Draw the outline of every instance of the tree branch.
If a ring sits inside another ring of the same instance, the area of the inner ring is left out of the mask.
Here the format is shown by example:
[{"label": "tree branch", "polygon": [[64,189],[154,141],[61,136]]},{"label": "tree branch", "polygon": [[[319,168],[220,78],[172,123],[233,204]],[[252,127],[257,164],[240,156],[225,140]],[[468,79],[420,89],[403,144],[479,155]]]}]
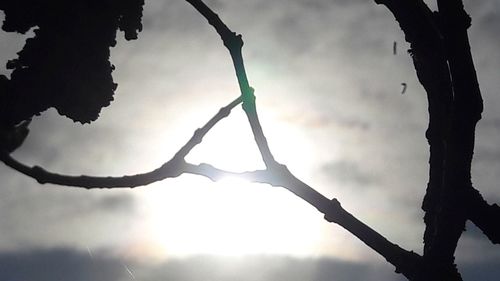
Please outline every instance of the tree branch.
[{"label": "tree branch", "polygon": [[[287,167],[277,162],[272,154],[262,129],[257,113],[254,90],[249,84],[243,61],[242,51],[243,41],[241,36],[230,30],[218,16],[200,0],[186,0],[215,28],[231,56],[240,88],[241,96],[222,109],[200,129],[196,130],[191,139],[177,152],[173,158],[158,168],[150,172],[131,176],[114,177],[67,176],[48,172],[39,167],[29,167],[19,162],[6,153],[0,153],[0,158],[6,164],[22,173],[34,178],[41,183],[48,183],[89,188],[102,188],[135,187],[188,173],[204,176],[215,181],[227,176],[237,176],[251,181],[284,187],[319,210],[329,222],[335,222],[353,234],[395,266],[397,272],[401,273],[411,280],[436,280],[443,279],[456,281],[462,279],[455,268],[447,263],[434,266],[424,257],[406,250],[391,242],[346,211],[336,199],[330,200],[294,176]],[[440,206],[443,190],[441,179],[450,175],[443,172],[446,157],[451,157],[445,149],[445,142],[449,126],[450,105],[452,98],[451,84],[447,60],[442,42],[443,38],[440,27],[432,13],[423,1],[375,0],[377,3],[386,5],[395,16],[412,47],[412,55],[419,79],[428,93],[429,102],[430,122],[427,134],[431,148],[431,164],[429,185],[423,207],[426,212],[427,233],[434,233],[442,228],[442,214],[436,215],[435,211]],[[242,103],[266,169],[239,173],[222,170],[207,164],[194,165],[186,162],[185,157],[203,139],[204,135],[239,103]],[[470,216],[476,217],[486,213],[498,215],[498,205],[490,206],[478,195],[469,205],[481,205],[471,209]],[[498,227],[491,224],[491,220],[479,224],[498,233]],[[478,110],[477,93],[475,93],[474,105]],[[426,241],[434,241],[426,235]],[[453,77],[453,87],[457,86]],[[475,119],[479,119],[476,111]]]},{"label": "tree branch", "polygon": [[[470,25],[470,18],[466,13],[460,0],[445,1],[438,0],[439,12],[433,14],[421,0],[412,1],[376,0],[377,3],[386,5],[395,16],[406,36],[406,40],[411,44],[411,52],[418,78],[427,93],[429,104],[429,127],[426,133],[430,147],[430,168],[429,183],[422,207],[426,213],[424,219],[426,226],[424,237],[424,258],[427,264],[435,264],[450,269],[449,273],[460,279],[458,272],[453,273],[454,252],[467,218],[471,219],[488,237],[494,243],[500,243],[500,228],[497,223],[500,216],[500,206],[488,204],[472,186],[470,178],[470,168],[474,144],[475,125],[480,118],[482,110],[482,101],[468,41],[467,29]],[[447,273],[442,273],[441,278],[447,279]],[[437,280],[441,277],[431,277]]]},{"label": "tree branch", "polygon": [[[439,247],[435,242],[437,231],[446,223],[439,218],[443,207],[444,186],[443,181],[448,154],[446,142],[451,122],[451,108],[453,101],[453,93],[443,35],[440,22],[422,0],[408,1],[380,0],[376,3],[385,4],[394,15],[405,35],[406,40],[411,44],[411,54],[419,81],[427,91],[429,116],[429,125],[426,135],[430,146],[429,173],[429,181],[421,209],[425,211],[424,221],[426,225],[424,236],[424,255],[425,269],[414,280],[462,280],[454,264],[454,259],[444,259],[435,254]],[[453,258],[454,247],[450,254]]]},{"label": "tree branch", "polygon": [[278,187],[283,187],[311,205],[324,215],[325,219],[330,222],[334,222],[350,232],[368,246],[384,257],[387,261],[396,267],[396,272],[401,273],[411,280],[422,271],[423,265],[421,256],[413,252],[405,250],[397,245],[392,243],[380,234],[359,220],[343,208],[337,199],[330,200],[294,176],[285,165],[278,164],[263,170],[239,173],[234,173],[221,170],[207,164],[203,164],[197,165],[187,164],[185,170],[190,173],[201,175],[210,178],[215,181],[227,176],[236,176],[254,182],[266,183]]},{"label": "tree branch", "polygon": [[196,130],[188,142],[177,152],[173,158],[155,170],[146,173],[117,177],[112,177],[76,176],[63,175],[46,171],[46,170],[38,166],[30,167],[14,159],[6,152],[0,152],[0,160],[10,167],[28,176],[33,178],[42,184],[48,183],[68,186],[81,187],[89,189],[98,188],[120,188],[129,187],[131,188],[145,185],[168,178],[176,177],[183,174],[186,162],[184,158],[196,145],[200,143],[209,130],[221,120],[229,115],[232,109],[242,102],[240,96],[226,106],[220,109],[218,113],[211,118],[204,126]]},{"label": "tree branch", "polygon": [[241,51],[243,46],[243,41],[241,35],[232,31],[224,24],[216,13],[215,13],[200,0],[185,0],[188,2],[207,19],[208,23],[213,26],[221,38],[225,46],[230,53],[233,63],[238,81],[243,102],[243,107],[248,119],[257,145],[261,154],[264,164],[269,167],[277,164],[271,152],[259,121],[255,101],[254,89],[249,84]]},{"label": "tree branch", "polygon": [[464,229],[467,216],[467,210],[460,194],[473,189],[471,181],[471,165],[474,148],[475,128],[476,124],[481,117],[483,105],[468,41],[467,29],[470,25],[470,19],[464,10],[461,0],[448,0],[444,1],[438,0],[439,18],[441,24],[447,58],[449,66],[453,89],[453,99],[449,129],[446,133],[446,141],[445,162],[440,206],[436,218],[437,222],[435,232],[429,248],[426,254],[437,263],[453,263],[455,250],[459,239]]},{"label": "tree branch", "polygon": [[460,195],[461,197],[461,202],[465,202],[464,208],[467,210],[467,216],[489,239],[492,243],[496,244],[500,244],[500,207],[496,204],[489,205],[486,200],[484,200],[479,191],[473,188],[470,188]]}]

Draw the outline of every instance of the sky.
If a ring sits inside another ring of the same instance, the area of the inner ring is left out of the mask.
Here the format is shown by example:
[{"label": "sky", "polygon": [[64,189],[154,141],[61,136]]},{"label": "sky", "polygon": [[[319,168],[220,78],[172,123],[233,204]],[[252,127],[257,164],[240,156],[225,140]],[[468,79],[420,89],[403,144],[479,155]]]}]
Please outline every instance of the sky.
[{"label": "sky", "polygon": [[[402,33],[388,10],[370,1],[282,0],[211,0],[206,3],[215,10],[231,29],[243,35],[243,53],[250,83],[256,91],[257,105],[263,128],[276,159],[289,167],[294,174],[327,197],[337,198],[348,211],[395,243],[407,249],[422,253],[423,213],[420,208],[427,181],[428,146],[424,135],[427,125],[427,105],[425,93],[416,78]],[[385,260],[340,227],[329,223],[313,208],[283,189],[229,178],[217,183],[198,176],[186,175],[135,189],[117,190],[89,190],[40,184],[1,165],[0,212],[0,280],[144,280],[221,280],[335,280],[403,280]],[[113,103],[101,112],[101,118],[89,125],[74,124],[51,109],[33,120],[29,137],[14,156],[25,163],[68,174],[107,175],[135,174],[156,168],[171,157],[217,110],[238,96],[239,90],[230,58],[219,37],[200,15],[186,2],[179,0],[146,0],[143,31],[137,41],[119,40],[110,57],[116,68],[113,75],[118,87]],[[489,202],[499,202],[500,136],[499,56],[500,4],[497,0],[469,1],[464,3],[473,20],[469,34],[486,110],[478,126],[473,168],[473,183]],[[206,162],[228,170],[243,171],[263,167],[243,112],[238,108],[212,130],[186,159],[195,163]],[[491,245],[473,225],[468,225],[457,250],[457,262],[465,280],[497,280],[500,273],[500,253],[498,247]],[[29,35],[0,33],[1,74],[8,74],[3,62],[15,57]],[[397,55],[392,54],[394,41],[397,45]],[[406,83],[407,90],[402,95],[402,83]]]}]

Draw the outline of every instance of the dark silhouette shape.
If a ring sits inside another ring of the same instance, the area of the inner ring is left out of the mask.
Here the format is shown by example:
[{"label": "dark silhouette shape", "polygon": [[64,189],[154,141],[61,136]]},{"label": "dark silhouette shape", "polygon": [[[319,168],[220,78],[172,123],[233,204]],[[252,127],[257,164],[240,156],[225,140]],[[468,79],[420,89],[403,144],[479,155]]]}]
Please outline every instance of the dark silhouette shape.
[{"label": "dark silhouette shape", "polygon": [[401,94],[405,94],[407,87],[407,83],[403,83],[405,82],[401,83],[402,87]]},{"label": "dark silhouette shape", "polygon": [[1,1],[0,7],[5,13],[5,20],[2,26],[3,31],[24,33],[34,27],[35,37],[27,40],[18,57],[9,61],[6,67],[13,70],[10,80],[3,76],[0,80],[0,90],[1,118],[3,126],[11,126],[38,114],[51,107],[55,107],[59,113],[79,122],[86,123],[96,120],[102,107],[108,106],[112,100],[116,86],[111,75],[114,67],[109,61],[110,52],[109,48],[115,46],[116,29],[123,30],[128,40],[137,38],[137,34],[142,28],[141,21],[143,0],[76,0],[72,1],[60,0],[49,1],[21,0],[19,1]]},{"label": "dark silhouette shape", "polygon": [[26,120],[28,121],[23,121],[18,125],[11,127],[0,127],[0,148],[10,153],[14,151],[22,145],[24,141],[27,137],[29,133],[29,125],[32,120]]},{"label": "dark silhouette shape", "polygon": [[[422,208],[425,212],[424,254],[420,255],[402,248],[391,242],[346,211],[336,199],[330,200],[294,176],[287,167],[274,159],[260,124],[253,89],[248,81],[241,52],[243,44],[242,36],[230,30],[215,13],[200,0],[186,0],[204,17],[220,36],[232,59],[240,89],[240,96],[223,108],[201,128],[195,131],[192,138],[165,164],[151,172],[132,176],[114,177],[68,176],[49,172],[38,166],[30,167],[19,162],[9,155],[12,149],[1,143],[0,158],[8,166],[41,182],[89,188],[135,187],[186,173],[198,174],[215,180],[228,175],[237,175],[251,180],[285,188],[316,208],[323,214],[326,220],[342,226],[395,266],[396,271],[412,281],[456,281],[463,280],[454,262],[455,249],[467,220],[471,220],[495,245],[500,242],[500,208],[497,204],[489,205],[472,185],[470,173],[474,142],[475,126],[481,117],[482,101],[468,41],[467,30],[471,22],[460,0],[437,0],[439,11],[433,13],[422,0],[375,0],[376,3],[385,5],[394,15],[410,44],[410,53],[420,82],[428,93],[429,109],[429,127],[426,134],[430,147],[430,166],[429,181]],[[115,45],[116,28],[124,30],[127,39],[135,38],[140,28],[141,1],[114,1],[80,0],[67,4],[62,0],[47,4],[33,0],[20,2],[0,3],[0,7],[7,15],[3,28],[8,31],[25,32],[36,24],[36,38],[28,40],[18,59],[9,62],[8,66],[14,69],[11,81],[0,76],[2,133],[12,140],[15,135],[15,125],[52,106],[57,108],[60,113],[80,122],[89,122],[96,119],[101,108],[109,104],[116,86],[111,79],[112,67],[108,61],[109,47]],[[202,140],[204,135],[219,121],[230,114],[231,110],[241,102],[266,169],[237,173],[218,169],[206,163],[195,165],[186,162],[185,157]],[[82,20],[95,10],[100,10],[88,27]],[[88,50],[78,54],[73,49],[83,43]],[[56,19],[68,21],[68,26],[58,26]],[[47,47],[56,43],[57,52],[53,52]]]}]

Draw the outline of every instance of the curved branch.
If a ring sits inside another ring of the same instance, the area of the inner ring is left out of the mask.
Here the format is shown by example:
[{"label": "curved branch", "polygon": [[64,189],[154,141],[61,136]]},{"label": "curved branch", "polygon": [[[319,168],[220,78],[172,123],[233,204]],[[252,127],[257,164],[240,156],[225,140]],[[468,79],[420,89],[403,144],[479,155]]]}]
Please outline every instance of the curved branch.
[{"label": "curved branch", "polygon": [[82,175],[83,176],[76,176],[64,175],[50,172],[38,166],[30,167],[14,159],[6,152],[0,152],[0,160],[10,167],[28,176],[33,178],[42,184],[48,183],[68,186],[81,187],[89,189],[96,188],[118,188],[143,186],[168,178],[180,176],[184,171],[185,162],[184,158],[196,145],[200,143],[205,135],[221,120],[229,115],[232,109],[242,102],[241,97],[238,97],[226,106],[220,109],[218,113],[211,118],[204,126],[196,130],[188,142],[177,152],[173,158],[155,170],[145,173],[134,175],[129,175],[118,177],[98,177]]},{"label": "curved branch", "polygon": [[213,26],[222,39],[225,47],[229,50],[233,63],[238,81],[242,98],[243,98],[243,107],[248,119],[257,145],[264,163],[268,167],[272,166],[277,164],[271,152],[259,121],[256,109],[254,90],[249,84],[245,68],[241,50],[242,50],[243,42],[241,35],[237,34],[229,29],[221,20],[218,15],[214,12],[200,0],[185,0],[188,2],[207,19],[208,23]]},{"label": "curved branch", "polygon": [[242,102],[241,97],[238,97],[226,106],[221,108],[218,113],[211,118],[202,128],[197,129],[189,141],[176,153],[175,158],[180,158],[184,159],[191,150],[197,145],[201,143],[203,138],[218,122],[226,117],[230,114],[232,109]]},{"label": "curved branch", "polygon": [[196,174],[207,177],[215,181],[227,176],[236,176],[254,182],[264,183],[279,187],[283,187],[311,205],[324,215],[325,219],[330,222],[334,222],[353,234],[368,246],[384,257],[387,261],[396,267],[396,272],[401,273],[411,280],[421,272],[423,267],[423,262],[422,257],[415,253],[404,249],[397,245],[392,243],[380,234],[359,220],[343,208],[337,199],[329,199],[324,196],[294,176],[285,165],[278,164],[263,170],[258,170],[249,172],[235,173],[224,171],[207,164],[194,165],[190,164],[186,164],[185,171],[189,173]]},{"label": "curved branch", "polygon": [[16,160],[6,153],[0,153],[1,160],[8,166],[36,180],[41,184],[52,184],[76,187],[82,187],[87,189],[102,188],[132,188],[147,185],[167,178],[176,177],[182,174],[182,166],[183,160],[181,159],[174,158],[160,167],[152,171],[146,173],[134,175],[129,175],[118,177],[99,177],[82,175],[80,176],[76,176],[64,175],[50,172],[41,167],[37,166],[30,167]]},{"label": "curved branch", "polygon": [[263,183],[267,184],[274,185],[272,181],[272,173],[268,170],[260,170],[241,172],[232,172],[217,168],[212,165],[206,163],[202,163],[197,165],[189,163],[185,163],[184,168],[184,172],[205,177],[215,182],[220,180],[226,177],[237,177],[246,180],[250,182],[259,183]]}]

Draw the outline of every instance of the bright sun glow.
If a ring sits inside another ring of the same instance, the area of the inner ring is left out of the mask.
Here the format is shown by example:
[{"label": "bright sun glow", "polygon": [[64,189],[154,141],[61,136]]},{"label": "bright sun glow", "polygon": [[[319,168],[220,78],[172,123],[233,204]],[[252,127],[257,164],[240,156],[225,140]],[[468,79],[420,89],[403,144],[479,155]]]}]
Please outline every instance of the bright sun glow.
[{"label": "bright sun glow", "polygon": [[[191,175],[183,175],[176,179],[170,179],[156,185],[144,193],[146,210],[145,222],[146,226],[141,238],[149,244],[147,254],[166,258],[202,254],[227,255],[275,254],[311,255],[320,243],[321,227],[324,222],[316,210],[284,189],[262,184],[250,183],[238,178],[227,178],[214,183],[203,177]],[[261,167],[260,158],[244,116],[237,116],[232,119],[224,120],[206,137],[201,145],[193,151],[188,160],[192,162],[207,162],[221,168],[236,171],[257,169]],[[294,151],[294,147],[303,147],[304,143],[297,143],[302,139],[297,137],[281,142],[285,144],[279,149]]]},{"label": "bright sun glow", "polygon": [[[149,234],[153,243],[157,245],[157,250],[167,256],[178,256],[202,254],[231,255],[260,254],[288,254],[293,253],[299,255],[309,253],[318,241],[317,220],[308,218],[312,211],[302,202],[283,190],[264,185],[252,184],[237,178],[227,178],[215,183],[210,183],[205,180],[193,177],[186,177],[181,191],[165,191],[157,190],[154,198],[150,198],[151,220],[149,226]],[[177,197],[177,199],[164,200],[167,197]]]}]

